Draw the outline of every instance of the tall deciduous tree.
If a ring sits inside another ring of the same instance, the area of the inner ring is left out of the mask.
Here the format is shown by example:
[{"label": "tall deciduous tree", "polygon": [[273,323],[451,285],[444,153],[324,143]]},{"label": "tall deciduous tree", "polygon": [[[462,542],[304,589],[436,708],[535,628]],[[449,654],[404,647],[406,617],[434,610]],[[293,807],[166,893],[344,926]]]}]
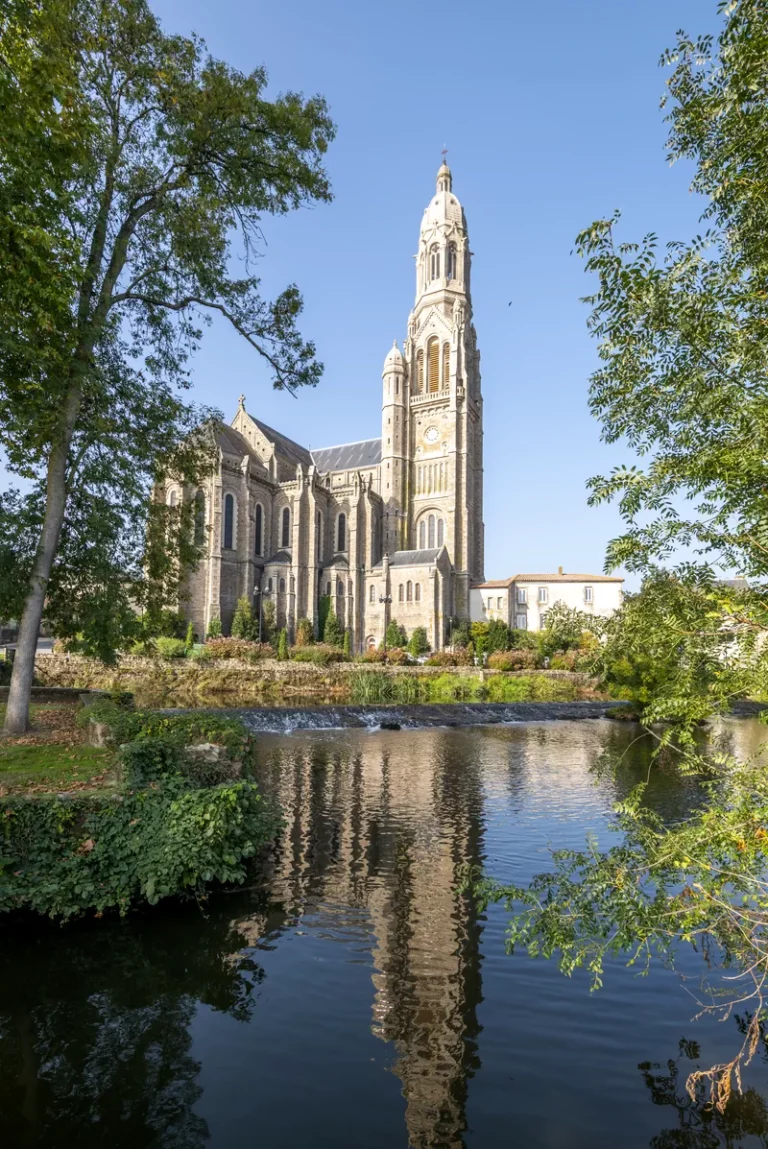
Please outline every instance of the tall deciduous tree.
[{"label": "tall deciduous tree", "polygon": [[[125,584],[94,569],[87,543],[88,531],[103,532],[100,566],[114,572],[120,558],[121,481],[131,469],[144,490],[170,466],[186,476],[183,459],[166,458],[151,476],[147,448],[152,438],[161,451],[190,423],[190,413],[175,389],[187,383],[186,361],[201,339],[201,321],[218,314],[266,361],[275,386],[291,390],[316,383],[321,372],[313,344],[303,341],[296,327],[302,299],[293,285],[272,302],[264,301],[251,265],[260,245],[260,218],[331,197],[322,159],[334,131],[324,100],[290,93],[269,101],[263,68],[245,75],[208,55],[199,39],[166,35],[144,0],[9,0],[0,17],[0,384],[0,443],[13,470],[37,486],[30,501],[4,501],[4,515],[22,514],[21,566],[28,574],[5,729],[16,734],[27,726],[36,640],[45,604],[67,587],[69,602],[84,590],[92,618],[110,608],[97,589]],[[56,581],[56,555],[63,538],[69,538],[68,574]],[[119,460],[111,484],[107,470],[115,453]],[[235,265],[233,245],[237,242],[246,261]],[[89,571],[84,581],[76,577],[80,559]],[[136,491],[127,500],[135,523]],[[78,527],[66,534],[70,515]]]},{"label": "tall deciduous tree", "polygon": [[[523,908],[513,922],[509,940],[533,953],[558,954],[564,972],[585,965],[599,986],[605,954],[623,952],[648,962],[655,953],[670,961],[682,940],[702,947],[708,962],[702,1008],[746,1013],[743,1045],[730,1062],[692,1073],[687,1083],[692,1097],[708,1082],[717,1109],[724,1110],[741,1067],[760,1045],[768,1001],[768,881],[768,778],[763,761],[747,761],[702,743],[695,726],[746,693],[764,698],[768,684],[768,592],[768,429],[768,8],[763,0],[731,0],[718,6],[725,18],[719,39],[681,36],[668,55],[669,157],[694,161],[693,188],[707,198],[704,235],[660,250],[652,233],[639,243],[618,243],[618,218],[597,221],[578,238],[578,246],[597,281],[589,324],[599,343],[600,367],[592,379],[590,401],[608,443],[626,439],[642,460],[592,480],[592,502],[618,498],[626,531],[609,545],[608,567],[623,563],[648,575],[643,590],[608,627],[604,655],[609,681],[624,682],[651,725],[667,760],[702,778],[711,800],[685,820],[668,827],[642,807],[642,786],[616,812],[624,843],[602,854],[593,849],[556,852],[552,872],[539,875],[528,889],[493,891]],[[664,574],[653,563],[674,561],[681,545],[691,549],[695,557]],[[753,577],[751,585],[717,576],[727,570]]]}]

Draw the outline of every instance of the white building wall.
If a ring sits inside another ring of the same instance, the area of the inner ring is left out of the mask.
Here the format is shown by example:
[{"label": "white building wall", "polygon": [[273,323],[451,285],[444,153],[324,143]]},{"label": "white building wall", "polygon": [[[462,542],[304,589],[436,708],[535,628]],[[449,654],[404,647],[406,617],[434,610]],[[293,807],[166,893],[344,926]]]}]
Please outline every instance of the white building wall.
[{"label": "white building wall", "polygon": [[[607,580],[602,576],[585,577],[580,580],[553,578],[518,579],[505,588],[480,584],[471,589],[471,622],[486,622],[501,618],[510,627],[535,631],[541,630],[542,616],[559,601],[569,608],[599,617],[608,617],[621,606],[623,579]],[[521,592],[525,599],[523,603],[518,600]],[[544,599],[540,602],[540,590],[544,592]]]}]

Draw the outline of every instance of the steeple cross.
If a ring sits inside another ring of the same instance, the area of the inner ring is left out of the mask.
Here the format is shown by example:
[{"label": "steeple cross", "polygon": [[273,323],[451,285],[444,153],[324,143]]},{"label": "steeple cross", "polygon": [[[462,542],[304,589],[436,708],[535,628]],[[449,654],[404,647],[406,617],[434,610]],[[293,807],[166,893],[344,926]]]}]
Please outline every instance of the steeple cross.
[{"label": "steeple cross", "polygon": [[447,167],[447,162],[446,158],[448,153],[448,149],[445,145],[444,146],[441,153],[443,158],[443,162]]}]

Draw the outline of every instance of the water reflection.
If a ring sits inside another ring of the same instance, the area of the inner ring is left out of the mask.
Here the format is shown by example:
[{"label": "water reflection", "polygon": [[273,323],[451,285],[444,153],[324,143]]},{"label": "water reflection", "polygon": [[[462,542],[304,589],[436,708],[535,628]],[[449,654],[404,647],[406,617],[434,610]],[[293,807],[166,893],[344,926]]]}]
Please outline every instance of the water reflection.
[{"label": "water reflection", "polygon": [[[466,865],[482,865],[502,879],[522,884],[549,864],[549,845],[579,847],[590,830],[607,846],[612,804],[647,774],[651,744],[632,727],[606,722],[398,732],[327,731],[258,739],[261,786],[281,799],[288,824],[258,888],[216,897],[206,909],[166,907],[123,923],[105,921],[66,929],[5,927],[0,936],[0,1111],[4,1144],[15,1146],[103,1146],[241,1149],[262,1142],[276,1149],[498,1149],[587,1149],[620,1143],[623,1149],[713,1149],[767,1136],[764,1101],[754,1089],[721,1117],[687,1101],[684,1088],[692,1046],[668,1063],[644,1063],[642,1085],[635,1069],[642,1057],[664,1058],[692,1012],[673,975],[638,980],[622,968],[613,969],[602,992],[590,997],[585,979],[564,980],[551,964],[504,956],[505,913],[497,906],[479,920],[471,902],[458,891],[457,875]],[[664,818],[677,818],[700,799],[695,784],[671,771],[653,771],[646,799]],[[706,1036],[706,1064],[732,1052],[731,1027],[713,1026]],[[619,774],[596,779],[591,768],[600,753],[625,762]],[[735,729],[728,734],[757,747],[762,733]],[[674,1128],[658,1134],[658,1106],[664,1107]]]},{"label": "water reflection", "polygon": [[481,999],[479,927],[470,899],[457,892],[459,869],[481,861],[483,796],[477,740],[466,740],[467,754],[457,763],[454,733],[432,731],[394,746],[394,755],[374,736],[349,758],[334,738],[329,746],[299,744],[293,753],[284,741],[264,763],[264,785],[278,794],[289,823],[275,869],[272,892],[293,905],[350,905],[366,908],[374,932],[372,1032],[398,1049],[394,1069],[402,1084],[410,1146],[463,1147],[467,1079],[478,1065],[476,1008]]},{"label": "water reflection", "polygon": [[663,1066],[658,1063],[642,1063],[639,1067],[653,1105],[675,1110],[676,1124],[651,1138],[649,1149],[733,1149],[742,1144],[745,1137],[758,1138],[761,1146],[768,1146],[768,1107],[764,1098],[751,1086],[742,1093],[733,1093],[722,1113],[701,1093],[692,1099],[685,1085],[687,1076],[700,1065],[700,1050],[697,1042],[680,1039],[677,1057],[669,1060]]},{"label": "water reflection", "polygon": [[[244,948],[248,939],[220,914],[203,921],[199,913],[173,912],[151,915],[140,925],[90,925],[63,930],[8,926],[0,944],[0,1102],[5,1146],[160,1146],[173,1149],[196,1149],[208,1142],[208,1124],[192,1110],[202,1091],[196,1081],[201,1065],[190,1056],[189,1027],[199,1001],[248,1023],[263,971]],[[261,934],[267,926],[266,913],[261,920]]]}]

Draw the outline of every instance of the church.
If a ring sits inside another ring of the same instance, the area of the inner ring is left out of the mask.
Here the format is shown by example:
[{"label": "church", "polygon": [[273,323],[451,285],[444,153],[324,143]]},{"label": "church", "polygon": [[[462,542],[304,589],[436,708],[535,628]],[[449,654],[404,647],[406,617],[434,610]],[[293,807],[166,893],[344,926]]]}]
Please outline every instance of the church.
[{"label": "church", "polygon": [[[444,162],[422,219],[416,261],[416,295],[402,349],[396,340],[383,362],[381,436],[310,451],[248,412],[242,396],[234,420],[218,434],[219,462],[214,474],[196,496],[196,524],[205,552],[186,589],[184,611],[201,637],[216,617],[227,635],[239,597],[248,595],[257,614],[261,602],[274,602],[277,625],[286,628],[292,642],[299,618],[310,618],[317,631],[329,604],[349,634],[354,654],[381,643],[388,623],[393,618],[410,633],[424,626],[432,649],[441,649],[447,641],[450,620],[470,618],[470,585],[483,582],[483,427],[480,364],[470,294],[471,257],[465,213],[453,190],[451,171]],[[165,496],[173,504],[182,493],[169,487]]]}]

